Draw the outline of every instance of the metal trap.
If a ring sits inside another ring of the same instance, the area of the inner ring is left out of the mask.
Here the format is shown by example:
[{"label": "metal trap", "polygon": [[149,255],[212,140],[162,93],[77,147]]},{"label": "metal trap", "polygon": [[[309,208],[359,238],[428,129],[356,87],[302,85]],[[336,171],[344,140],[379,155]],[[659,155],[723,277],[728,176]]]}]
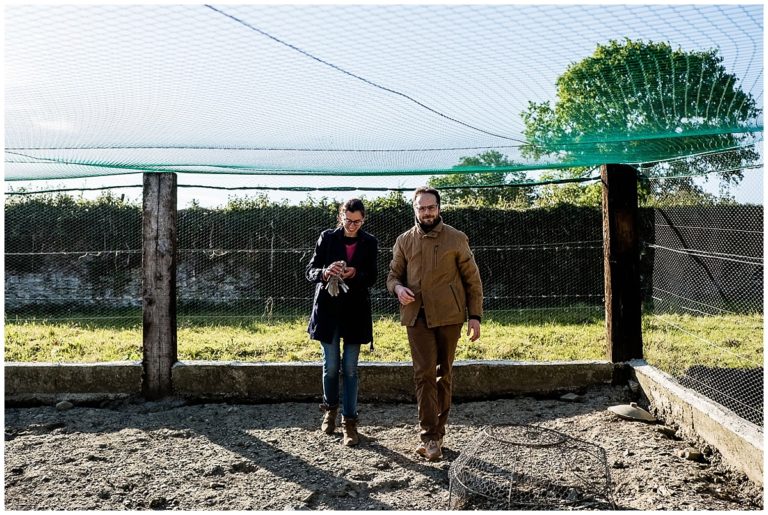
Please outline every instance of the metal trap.
[{"label": "metal trap", "polygon": [[586,509],[605,510],[614,509],[610,476],[605,452],[601,447],[550,429],[525,425],[485,426],[452,464],[449,470],[449,509],[509,510],[514,509],[547,510],[582,510]]}]

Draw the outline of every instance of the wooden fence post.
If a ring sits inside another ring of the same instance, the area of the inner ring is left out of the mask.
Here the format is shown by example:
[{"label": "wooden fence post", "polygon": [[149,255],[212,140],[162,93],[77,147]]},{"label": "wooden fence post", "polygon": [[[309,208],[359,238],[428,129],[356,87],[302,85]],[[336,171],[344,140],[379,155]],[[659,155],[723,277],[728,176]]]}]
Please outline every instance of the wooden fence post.
[{"label": "wooden fence post", "polygon": [[643,357],[642,340],[640,277],[639,267],[637,171],[632,166],[609,164],[601,166],[604,252],[604,276],[607,359],[615,363]]},{"label": "wooden fence post", "polygon": [[176,305],[177,189],[177,178],[175,173],[143,173],[143,201],[142,226],[143,248],[142,252],[143,342],[143,375],[142,388],[144,396],[149,399],[158,399],[172,394],[171,368],[177,360]]}]

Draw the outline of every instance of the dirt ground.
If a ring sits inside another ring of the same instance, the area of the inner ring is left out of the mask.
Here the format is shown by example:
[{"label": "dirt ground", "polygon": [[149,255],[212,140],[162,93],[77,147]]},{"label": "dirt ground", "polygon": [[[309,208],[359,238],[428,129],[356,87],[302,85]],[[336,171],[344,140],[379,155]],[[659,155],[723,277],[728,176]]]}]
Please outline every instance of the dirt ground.
[{"label": "dirt ground", "polygon": [[[175,400],[161,403],[113,401],[101,407],[75,406],[62,412],[51,406],[5,409],[5,508],[15,510],[43,509],[124,510],[164,509],[199,510],[293,510],[316,509],[353,510],[440,510],[448,508],[450,465],[484,425],[527,424],[550,428],[605,448],[617,509],[660,510],[757,510],[763,508],[763,491],[741,475],[724,468],[717,451],[661,433],[658,425],[622,420],[605,409],[612,405],[628,403],[630,394],[624,387],[600,386],[584,391],[580,403],[527,397],[455,404],[451,414],[442,462],[427,463],[413,451],[418,441],[416,411],[414,404],[360,404],[362,442],[358,448],[341,447],[339,431],[331,437],[319,431],[320,413],[316,403],[248,404],[186,404]],[[677,452],[691,446],[704,450],[705,459],[700,463],[677,456]]]}]

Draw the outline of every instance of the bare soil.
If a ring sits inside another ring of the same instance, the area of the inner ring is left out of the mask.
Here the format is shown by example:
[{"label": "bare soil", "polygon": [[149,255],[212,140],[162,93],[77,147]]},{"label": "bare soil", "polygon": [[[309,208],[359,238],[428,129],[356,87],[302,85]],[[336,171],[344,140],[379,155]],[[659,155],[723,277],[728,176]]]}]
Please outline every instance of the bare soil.
[{"label": "bare soil", "polygon": [[[660,510],[757,510],[763,508],[763,489],[723,465],[717,450],[678,438],[667,425],[669,435],[659,431],[660,425],[626,421],[605,410],[610,406],[630,402],[628,389],[602,385],[584,391],[580,403],[527,397],[455,404],[451,414],[442,461],[428,462],[414,452],[419,439],[415,406],[411,404],[361,404],[360,411],[362,442],[357,448],[342,447],[340,431],[330,437],[319,430],[321,414],[314,403],[248,404],[186,404],[180,401],[148,402],[111,401],[100,407],[77,406],[61,411],[52,406],[5,409],[5,508],[13,510],[73,509],[92,510],[198,509],[207,510],[290,510],[313,509],[354,510],[420,510],[447,509],[449,494],[448,468],[484,425],[527,424],[553,429],[600,446],[605,450],[617,509]],[[676,454],[690,446],[703,451],[703,461],[691,461]]]}]

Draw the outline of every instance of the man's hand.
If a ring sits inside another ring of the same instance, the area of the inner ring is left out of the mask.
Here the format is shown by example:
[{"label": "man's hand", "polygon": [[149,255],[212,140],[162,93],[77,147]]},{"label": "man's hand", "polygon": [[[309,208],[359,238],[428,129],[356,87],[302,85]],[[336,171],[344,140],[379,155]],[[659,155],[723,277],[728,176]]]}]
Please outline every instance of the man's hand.
[{"label": "man's hand", "polygon": [[399,301],[403,306],[409,304],[415,300],[415,296],[413,292],[408,288],[401,285],[397,285],[394,289],[395,294],[396,294]]},{"label": "man's hand", "polygon": [[480,321],[473,319],[469,319],[467,329],[467,336],[469,336],[470,341],[474,342],[480,338]]},{"label": "man's hand", "polygon": [[356,268],[352,267],[346,267],[342,273],[341,272],[340,277],[343,279],[348,279],[355,276],[356,274]]}]

